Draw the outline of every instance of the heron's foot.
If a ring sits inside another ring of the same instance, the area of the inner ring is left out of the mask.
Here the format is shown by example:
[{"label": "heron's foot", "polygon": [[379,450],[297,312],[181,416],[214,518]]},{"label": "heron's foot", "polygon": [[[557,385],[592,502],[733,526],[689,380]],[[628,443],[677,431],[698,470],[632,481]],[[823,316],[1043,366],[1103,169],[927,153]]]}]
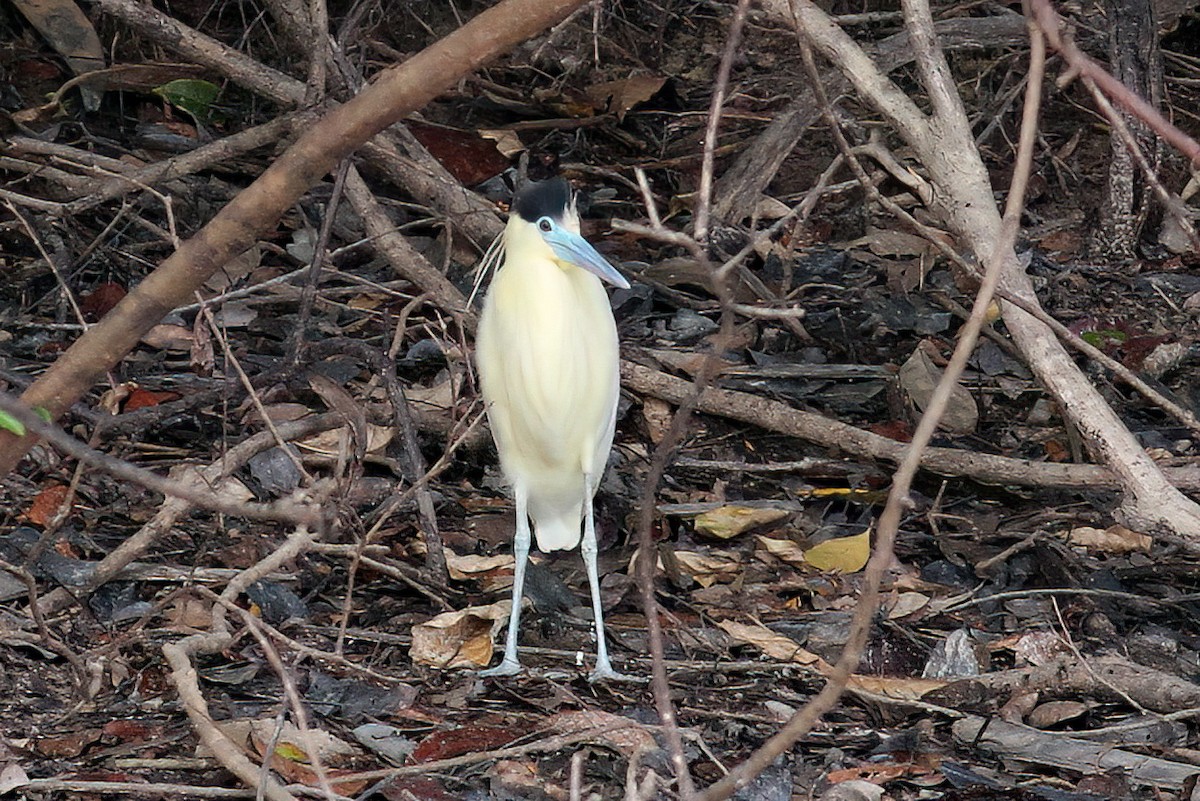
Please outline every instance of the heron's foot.
[{"label": "heron's foot", "polygon": [[478,675],[485,678],[520,675],[524,670],[518,660],[505,658],[500,664],[492,668],[480,671]]},{"label": "heron's foot", "polygon": [[588,679],[589,683],[595,683],[601,681],[608,681],[632,683],[645,683],[646,679],[641,677],[624,674],[612,668],[611,664],[605,663],[598,663],[596,667],[589,675]]}]

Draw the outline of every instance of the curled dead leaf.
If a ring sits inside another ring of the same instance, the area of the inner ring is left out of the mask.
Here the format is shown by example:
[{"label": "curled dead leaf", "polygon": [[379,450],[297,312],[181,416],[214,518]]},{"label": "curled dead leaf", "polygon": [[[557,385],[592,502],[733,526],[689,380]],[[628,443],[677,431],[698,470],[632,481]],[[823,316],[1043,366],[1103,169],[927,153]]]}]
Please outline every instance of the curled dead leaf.
[{"label": "curled dead leaf", "polygon": [[740,558],[733,553],[721,551],[709,551],[702,553],[691,551],[676,551],[674,555],[679,566],[703,587],[709,587],[719,582],[732,582],[740,575],[743,566]]},{"label": "curled dead leaf", "polygon": [[806,564],[804,552],[800,545],[791,540],[768,537],[759,535],[757,539],[762,549],[775,558],[795,567],[800,567]]},{"label": "curled dead leaf", "polygon": [[1092,527],[1083,526],[1071,530],[1067,539],[1070,544],[1084,547],[1090,550],[1118,554],[1137,552],[1149,553],[1153,544],[1153,538],[1148,535],[1137,532],[1117,524],[1102,530]]},{"label": "curled dead leaf", "polygon": [[494,638],[510,614],[511,601],[502,601],[495,604],[439,614],[430,620],[413,627],[410,656],[414,662],[444,669],[461,667],[478,668],[486,666],[490,662],[494,649]]},{"label": "curled dead leaf", "polygon": [[726,620],[718,623],[718,627],[727,633],[735,642],[753,646],[771,658],[783,661],[788,661],[811,667],[824,674],[833,668],[819,656],[807,650],[790,638],[772,631],[761,625],[749,625]]}]

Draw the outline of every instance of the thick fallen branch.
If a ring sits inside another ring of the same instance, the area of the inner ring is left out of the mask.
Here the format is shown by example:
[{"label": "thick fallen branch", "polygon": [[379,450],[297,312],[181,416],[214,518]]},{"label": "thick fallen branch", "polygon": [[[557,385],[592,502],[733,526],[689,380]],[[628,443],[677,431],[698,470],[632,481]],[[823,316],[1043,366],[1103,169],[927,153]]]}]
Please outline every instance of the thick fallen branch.
[{"label": "thick fallen branch", "polygon": [[[182,704],[199,738],[225,768],[235,775],[248,787],[258,787],[264,797],[272,801],[295,801],[295,796],[246,756],[242,749],[221,730],[211,715],[200,687],[198,675],[193,662],[193,658],[219,653],[234,640],[228,624],[226,605],[219,604],[214,607],[212,627],[209,631],[191,635],[178,642],[167,643],[161,649],[171,669],[170,677],[177,690]],[[232,603],[252,584],[296,558],[310,547],[315,537],[312,531],[302,527],[292,533],[286,541],[266,558],[244,571],[227,585],[219,597]]]},{"label": "thick fallen branch", "polygon": [[[821,111],[812,91],[806,90],[775,118],[760,135],[747,145],[718,182],[714,205],[714,218],[734,225],[756,206],[759,197],[777,174],[785,159],[794,151],[805,131],[820,119]],[[998,16],[950,18],[938,21],[935,26],[943,47],[950,50],[1010,47],[1024,43],[1027,39],[1024,19],[1019,14],[1006,13]],[[907,32],[901,31],[879,42],[872,51],[881,72],[889,73],[911,63],[915,56]],[[850,90],[850,82],[842,77],[831,80],[825,91],[834,98]]]},{"label": "thick fallen branch", "polygon": [[[939,691],[942,697],[955,695],[958,685],[971,685],[984,688],[983,697],[994,698],[1020,693],[1041,693],[1050,698],[1100,697],[1118,703],[1134,703],[1148,710],[1164,713],[1200,708],[1200,685],[1161,670],[1141,665],[1119,656],[1106,656],[1086,659],[1065,658],[1037,666],[983,674],[951,684]],[[969,690],[967,694],[978,697],[978,691]]]},{"label": "thick fallen branch", "polygon": [[1198,771],[1194,764],[1171,761],[1061,734],[1055,734],[993,718],[971,716],[953,724],[952,729],[955,737],[961,744],[991,752],[1005,760],[1016,760],[1035,765],[1048,765],[1074,771],[1089,776],[1116,770],[1133,784],[1158,790],[1180,790]]},{"label": "thick fallen branch", "polygon": [[[1002,224],[990,181],[974,141],[974,136],[928,15],[905,12],[906,24],[917,57],[916,62],[932,113],[928,115],[878,69],[866,53],[820,9],[809,0],[766,0],[765,8],[782,19],[793,21],[801,33],[850,80],[858,94],[885,116],[897,133],[905,139],[928,172],[936,189],[932,205],[965,249],[972,251],[981,264],[989,261]],[[1055,397],[1096,458],[1106,464],[1119,480],[1124,494],[1119,514],[1130,527],[1184,541],[1191,548],[1200,548],[1200,507],[1174,488],[1092,384],[1088,381],[1049,327],[1012,303],[1001,304],[1007,329],[1042,385]],[[1036,306],[1036,292],[1012,250],[1006,251],[1000,289]]]},{"label": "thick fallen branch", "polygon": [[[858,459],[876,460],[897,464],[907,445],[821,415],[793,408],[783,403],[739,391],[710,388],[703,393],[697,408],[702,412],[746,423],[814,443]],[[941,475],[965,478],[992,485],[1015,485],[1065,489],[1094,489],[1119,490],[1122,484],[1111,471],[1101,466],[1040,462],[934,446],[926,451],[921,461],[922,468]],[[691,392],[691,382],[627,361],[622,363],[622,384],[628,390],[675,403],[681,403]],[[1200,490],[1200,467],[1165,468],[1165,472],[1174,485],[1189,490]]]},{"label": "thick fallen branch", "polygon": [[[97,563],[86,583],[69,591],[60,587],[40,599],[39,606],[43,614],[53,614],[84,598],[108,582],[123,575],[129,565],[147,552],[185,515],[196,507],[192,499],[169,495],[155,516]],[[251,457],[276,445],[275,432],[263,431],[248,438],[230,449],[214,462],[202,469],[188,468],[184,474],[186,480],[211,492],[219,491],[232,474],[241,469]],[[341,416],[334,413],[312,416],[279,425],[276,433],[290,441],[302,438],[344,424]],[[314,513],[313,520],[320,519]]]},{"label": "thick fallen branch", "polygon": [[[460,78],[497,55],[565,17],[582,0],[505,0],[403,63],[385,71],[351,101],[330,111],[190,240],[130,292],[113,310],[79,339],[21,396],[26,403],[59,416],[137,344],[141,336],[169,311],[189,301],[205,280],[231,259],[251,246],[304,192],[322,178],[338,162],[375,135],[452,86]],[[34,442],[32,437],[19,438],[0,431],[0,476],[10,471]]]}]

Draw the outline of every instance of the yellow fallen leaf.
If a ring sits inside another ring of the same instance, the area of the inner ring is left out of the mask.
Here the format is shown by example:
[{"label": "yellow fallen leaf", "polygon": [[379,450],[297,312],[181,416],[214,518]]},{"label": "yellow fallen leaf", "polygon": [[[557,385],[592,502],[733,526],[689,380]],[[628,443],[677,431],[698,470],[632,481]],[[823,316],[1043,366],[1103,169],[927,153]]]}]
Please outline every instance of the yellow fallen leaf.
[{"label": "yellow fallen leaf", "polygon": [[805,552],[806,561],[818,570],[825,572],[852,573],[860,571],[866,564],[870,555],[870,536],[873,529],[869,528],[858,535],[827,540],[814,546]]},{"label": "yellow fallen leaf", "polygon": [[839,498],[851,502],[878,505],[886,503],[888,492],[883,490],[869,490],[846,487],[821,487],[803,490],[795,493],[800,497],[818,498],[822,499],[829,498]]},{"label": "yellow fallen leaf", "polygon": [[729,539],[748,530],[783,519],[790,514],[786,509],[756,508],[732,505],[726,505],[698,515],[695,519],[694,524],[696,532],[720,539]]}]

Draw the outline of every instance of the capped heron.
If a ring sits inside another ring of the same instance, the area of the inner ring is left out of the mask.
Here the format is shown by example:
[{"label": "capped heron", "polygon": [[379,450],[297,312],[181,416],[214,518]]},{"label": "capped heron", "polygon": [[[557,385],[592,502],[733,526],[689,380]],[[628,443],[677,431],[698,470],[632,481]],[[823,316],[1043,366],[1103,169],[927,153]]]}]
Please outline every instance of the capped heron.
[{"label": "capped heron", "polygon": [[480,674],[488,677],[521,673],[517,650],[521,602],[532,529],[541,551],[581,548],[589,581],[597,642],[597,661],[589,680],[625,678],[611,666],[607,651],[596,559],[597,546],[592,503],[612,445],[619,392],[618,333],[602,280],[618,287],[630,287],[621,274],[582,237],[574,198],[565,179],[529,183],[516,194],[501,242],[504,256],[487,293],[476,335],[476,363],[492,433],[505,477],[512,487],[516,507],[515,566],[511,611],[503,659],[499,665]]}]

